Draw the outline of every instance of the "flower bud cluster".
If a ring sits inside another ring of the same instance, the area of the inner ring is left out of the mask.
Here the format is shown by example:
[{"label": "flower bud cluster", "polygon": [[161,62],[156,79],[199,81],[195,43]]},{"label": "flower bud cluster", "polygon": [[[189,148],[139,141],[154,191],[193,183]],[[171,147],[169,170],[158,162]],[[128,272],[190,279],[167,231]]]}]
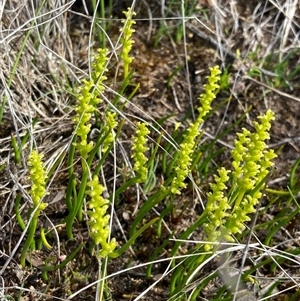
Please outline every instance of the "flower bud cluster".
[{"label": "flower bud cluster", "polygon": [[103,258],[107,257],[111,253],[113,252],[117,245],[116,241],[114,238],[109,241],[110,233],[109,223],[110,215],[106,214],[109,206],[109,202],[107,199],[103,198],[102,194],[106,189],[100,184],[97,176],[94,176],[92,180],[86,184],[91,189],[86,191],[87,195],[91,198],[87,203],[90,210],[88,210],[90,231],[92,239],[95,241],[96,245],[101,245],[101,249],[98,255]]},{"label": "flower bud cluster", "polygon": [[[232,162],[233,171],[231,173],[232,186],[229,200],[223,193],[227,188],[226,183],[228,180],[227,174],[231,172],[221,168],[219,171],[219,177],[215,176],[215,184],[210,185],[213,192],[208,194],[208,200],[206,208],[208,218],[208,222],[204,226],[208,241],[219,241],[223,239],[229,241],[233,241],[232,235],[242,232],[245,228],[244,222],[250,221],[249,215],[255,211],[255,207],[258,203],[262,195],[261,191],[264,187],[266,178],[269,172],[269,168],[274,164],[272,161],[276,156],[273,150],[268,150],[265,141],[270,138],[269,133],[271,126],[271,122],[274,118],[274,114],[270,109],[264,115],[258,117],[260,122],[254,121],[255,132],[251,132],[244,128],[241,133],[236,134],[238,138],[233,142],[235,147],[231,154],[233,159]],[[205,249],[209,250],[212,246],[207,244]]]},{"label": "flower bud cluster", "polygon": [[252,133],[244,128],[243,132],[238,134],[238,139],[236,139],[234,143],[235,147],[231,154],[233,159],[232,165],[234,169],[232,173],[233,177],[234,192],[233,194],[237,196],[234,201],[232,212],[227,221],[226,225],[228,233],[227,238],[229,240],[231,234],[241,233],[245,229],[244,222],[250,221],[249,214],[255,212],[255,207],[262,195],[261,191],[264,187],[264,182],[269,172],[269,168],[274,164],[272,161],[276,156],[273,149],[268,149],[265,140],[270,138],[269,132],[271,127],[271,122],[274,118],[274,114],[270,109],[262,116],[257,117],[261,122],[254,121],[255,132]]},{"label": "flower bud cluster", "polygon": [[103,143],[102,147],[102,151],[104,154],[114,141],[115,138],[114,133],[114,129],[118,124],[118,122],[116,120],[116,112],[107,112],[106,115],[106,122],[103,128],[104,129],[104,133],[107,135]]},{"label": "flower bud cluster", "polygon": [[103,82],[107,78],[102,74],[107,71],[106,67],[107,57],[107,49],[99,49],[97,54],[92,65],[93,71],[91,77],[91,79],[82,81],[82,85],[79,90],[77,98],[77,104],[75,108],[76,114],[73,120],[76,126],[75,132],[78,137],[79,141],[75,141],[75,145],[79,152],[82,158],[86,159],[89,153],[93,147],[93,142],[87,142],[87,138],[91,128],[91,124],[89,123],[92,117],[92,115],[96,110],[97,106],[101,101],[101,97],[100,93],[104,91]]},{"label": "flower bud cluster", "polygon": [[[232,207],[229,205],[228,198],[225,196],[223,191],[227,189],[226,183],[229,179],[228,174],[231,172],[222,167],[218,171],[219,176],[215,175],[214,176],[215,183],[210,184],[212,191],[208,193],[207,203],[205,210],[207,213],[209,219],[209,223],[204,224],[204,230],[206,234],[207,240],[213,242],[217,241],[221,237],[223,233],[226,233],[225,224],[227,219],[229,215],[228,210]],[[208,244],[204,246],[207,251],[213,247]]]},{"label": "flower bud cluster", "polygon": [[145,182],[147,178],[148,170],[146,166],[148,159],[145,155],[145,153],[149,148],[146,146],[148,141],[147,136],[150,132],[145,123],[142,123],[138,122],[137,124],[137,128],[135,134],[133,138],[132,151],[132,157],[134,160],[134,166],[133,168],[139,177],[139,182],[141,183]]},{"label": "flower bud cluster", "polygon": [[186,178],[190,172],[190,168],[192,161],[192,155],[195,150],[195,144],[198,136],[201,134],[200,129],[201,124],[204,122],[203,118],[210,112],[211,108],[211,104],[216,96],[216,90],[220,87],[217,83],[220,79],[219,73],[221,73],[218,66],[214,66],[216,67],[210,68],[211,73],[208,77],[208,83],[204,85],[205,90],[204,93],[200,95],[199,99],[201,106],[198,108],[199,114],[195,122],[194,122],[189,126],[185,135],[183,141],[180,145],[177,158],[177,165],[175,169],[175,175],[172,181],[171,186],[171,192],[174,194],[181,194],[180,190],[186,187],[186,183],[184,182]]},{"label": "flower bud cluster", "polygon": [[45,168],[42,162],[42,158],[43,156],[39,154],[36,150],[33,150],[30,155],[28,160],[29,168],[30,175],[29,176],[32,183],[31,188],[30,194],[34,205],[34,207],[38,206],[38,208],[35,214],[37,218],[40,213],[43,210],[47,207],[47,204],[42,202],[40,204],[40,200],[45,196],[46,192],[46,181],[47,177]]},{"label": "flower bud cluster", "polygon": [[124,23],[124,28],[120,29],[123,33],[121,38],[120,41],[122,45],[121,59],[122,57],[124,64],[124,78],[126,78],[128,74],[129,66],[132,62],[133,58],[129,56],[130,50],[131,52],[132,44],[135,42],[131,39],[132,35],[135,31],[132,27],[136,22],[132,19],[132,17],[137,14],[129,8],[128,7],[128,11],[123,11],[126,17],[126,20],[122,20],[122,23]]}]

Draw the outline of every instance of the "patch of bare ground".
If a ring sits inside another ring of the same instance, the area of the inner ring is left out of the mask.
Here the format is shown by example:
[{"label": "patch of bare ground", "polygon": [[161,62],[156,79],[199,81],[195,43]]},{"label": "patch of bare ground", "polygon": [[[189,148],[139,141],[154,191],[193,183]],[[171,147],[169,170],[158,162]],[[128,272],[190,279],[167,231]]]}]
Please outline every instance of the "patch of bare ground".
[{"label": "patch of bare ground", "polygon": [[[218,108],[205,124],[203,139],[211,140],[235,123],[242,114],[247,113],[241,125],[235,126],[229,134],[217,140],[211,151],[215,152],[222,146],[225,150],[213,163],[227,165],[235,133],[243,126],[251,128],[253,119],[270,108],[275,112],[276,116],[271,132],[271,146],[279,152],[269,183],[271,187],[285,189],[289,182],[291,167],[299,157],[300,144],[299,127],[300,114],[299,105],[300,98],[299,73],[292,74],[299,63],[299,4],[290,0],[290,5],[282,1],[186,1],[187,6],[194,5],[193,13],[185,20],[185,39],[175,40],[183,21],[179,3],[176,11],[168,11],[168,1],[134,2],[137,22],[132,52],[134,73],[132,81],[141,87],[123,112],[131,120],[142,119],[152,122],[166,117],[164,125],[166,132],[172,133],[176,122],[182,122],[182,128],[191,121],[198,105],[197,98],[202,91],[210,67],[219,64],[223,69],[228,68],[230,75],[230,86],[220,93],[214,104]],[[83,289],[73,300],[95,300],[96,286],[87,286],[98,279],[98,263],[89,250],[87,224],[74,223],[75,241],[68,241],[62,224],[50,242],[53,246],[51,252],[43,249],[27,256],[32,265],[22,269],[19,264],[19,258],[24,238],[16,220],[13,201],[18,194],[23,194],[21,212],[25,214],[29,199],[26,194],[29,188],[26,157],[32,145],[38,145],[50,170],[57,156],[62,156],[62,163],[52,177],[46,201],[49,205],[40,220],[41,226],[59,225],[67,214],[64,196],[67,183],[66,155],[73,133],[72,110],[74,90],[80,79],[86,77],[88,72],[89,47],[96,48],[97,42],[91,44],[90,35],[92,17],[83,8],[75,9],[68,1],[50,1],[43,7],[40,18],[36,13],[39,1],[32,8],[28,1],[5,1],[1,7],[1,21],[0,44],[2,58],[0,63],[1,89],[1,101],[3,105],[3,119],[0,128],[1,145],[0,212],[0,293],[21,300],[67,300],[70,295]],[[159,239],[156,234],[156,227],[150,228],[137,239],[134,248],[108,264],[108,275],[148,262],[155,251],[173,231],[177,235],[196,220],[200,211],[199,199],[190,188],[176,200],[179,210],[174,216],[165,218],[167,226]],[[154,265],[151,278],[146,279],[144,267],[127,271],[108,279],[107,300],[134,300],[158,280],[167,267],[167,261]],[[122,246],[132,221],[131,213],[136,209],[136,190],[129,190],[117,203],[113,234]],[[166,276],[154,286],[141,300],[167,300],[170,277]],[[299,231],[297,223],[292,221],[287,229],[282,229],[279,236],[274,237],[274,245],[288,239],[290,247],[299,247],[297,237]],[[74,252],[84,242],[76,258],[61,269],[55,269],[48,273],[48,281],[42,274],[45,263],[50,257],[52,266],[58,265],[61,256]],[[21,166],[16,166],[11,145],[11,136],[15,136],[19,144],[28,132],[30,136],[23,148]],[[221,279],[211,283],[209,288],[203,290],[201,298],[210,299],[223,283]],[[266,215],[258,217],[266,223],[280,213],[280,206],[271,206]],[[110,71],[109,83],[115,92],[120,86],[114,75],[119,71],[117,62]],[[259,281],[248,289],[256,296],[272,281]],[[112,42],[118,38],[120,23],[118,19],[107,32]],[[199,280],[221,264],[217,260],[201,271]],[[129,122],[121,138],[125,146],[133,132]],[[119,18],[125,5],[117,1],[112,17]],[[240,268],[241,253],[235,253],[231,267]],[[161,252],[159,259],[170,257],[171,242]],[[290,276],[299,277],[299,266],[288,266]],[[268,269],[257,270],[258,279],[271,275]],[[199,183],[199,187],[206,193],[209,178]],[[202,233],[200,228],[192,238],[202,239]],[[258,254],[248,254],[247,266],[252,266],[251,257]],[[15,70],[14,65],[23,46],[22,54]],[[263,240],[268,233],[258,232],[259,239]],[[107,165],[107,179],[111,176],[111,165]],[[291,284],[285,281],[280,288],[284,290]],[[291,290],[281,296],[288,298],[295,290]],[[156,213],[149,213],[149,221]],[[256,72],[254,77],[249,75],[250,71]],[[122,170],[121,158],[118,167]],[[261,206],[267,206],[264,199]],[[164,208],[156,208],[159,213]]]}]

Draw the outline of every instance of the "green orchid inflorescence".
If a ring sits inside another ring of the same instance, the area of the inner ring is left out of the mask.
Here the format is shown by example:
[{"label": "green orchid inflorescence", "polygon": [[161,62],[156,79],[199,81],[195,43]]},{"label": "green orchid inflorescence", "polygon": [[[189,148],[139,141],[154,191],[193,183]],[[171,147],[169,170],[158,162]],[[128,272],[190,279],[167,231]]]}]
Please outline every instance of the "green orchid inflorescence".
[{"label": "green orchid inflorescence", "polygon": [[271,127],[271,121],[274,120],[274,114],[270,109],[262,116],[257,117],[261,122],[254,122],[255,133],[253,133],[243,128],[243,132],[238,134],[238,139],[234,141],[235,149],[231,152],[233,160],[232,165],[234,169],[232,173],[234,186],[233,195],[235,196],[232,213],[229,217],[226,223],[227,233],[226,240],[232,240],[231,236],[232,234],[241,233],[245,228],[243,222],[250,221],[249,214],[255,211],[255,207],[258,203],[262,195],[261,191],[265,187],[262,184],[267,176],[270,168],[274,164],[272,161],[277,155],[275,154],[273,149],[268,149],[265,140],[270,138],[269,132]]},{"label": "green orchid inflorescence", "polygon": [[96,110],[97,105],[101,102],[101,92],[104,92],[103,82],[107,78],[102,74],[107,71],[106,67],[107,57],[107,49],[99,49],[97,54],[92,65],[93,69],[90,80],[83,80],[77,98],[78,102],[75,108],[76,114],[73,120],[76,126],[75,132],[77,136],[79,141],[75,141],[75,145],[83,159],[86,159],[93,147],[93,142],[87,142],[87,138],[91,128],[90,122],[92,115]]},{"label": "green orchid inflorescence", "polygon": [[195,149],[195,144],[200,134],[201,134],[200,129],[201,124],[204,122],[203,118],[210,112],[211,108],[211,104],[216,96],[216,90],[220,87],[217,83],[220,79],[220,71],[218,66],[214,66],[216,67],[210,68],[211,73],[208,77],[208,83],[204,85],[205,90],[203,94],[200,95],[199,99],[201,106],[198,108],[199,114],[195,122],[191,123],[191,124],[188,128],[183,141],[180,145],[177,160],[177,165],[175,169],[175,176],[171,184],[171,192],[174,194],[181,194],[180,190],[186,187],[186,183],[184,182],[186,178],[190,172],[190,168],[192,160],[192,155]]},{"label": "green orchid inflorescence", "polygon": [[[225,224],[229,215],[228,211],[231,207],[228,202],[228,198],[225,196],[223,191],[227,189],[226,183],[229,179],[228,174],[231,172],[222,167],[218,171],[219,176],[215,175],[214,176],[215,183],[210,184],[212,191],[208,193],[207,203],[205,209],[207,213],[210,222],[205,224],[204,225],[204,229],[207,235],[207,240],[213,242],[217,241],[220,237],[225,231]],[[212,246],[208,244],[204,246],[206,250],[210,250]]]},{"label": "green orchid inflorescence", "polygon": [[[242,132],[237,134],[238,139],[234,141],[235,148],[231,153],[233,160],[232,162],[233,172],[222,168],[218,170],[219,176],[215,176],[215,184],[211,185],[213,192],[208,194],[208,198],[206,208],[207,215],[209,220],[204,226],[208,241],[215,242],[224,239],[228,241],[233,241],[233,235],[242,232],[245,228],[244,223],[251,220],[249,214],[255,212],[255,207],[258,203],[262,195],[262,190],[264,187],[266,178],[273,163],[272,160],[277,156],[272,149],[268,149],[265,140],[270,138],[269,132],[271,127],[271,122],[274,118],[274,114],[270,109],[264,115],[257,117],[261,122],[254,122],[255,133],[252,133],[244,128]],[[228,197],[224,196],[224,191],[228,188],[226,184],[228,181],[230,172],[231,176],[232,188]],[[208,244],[204,247],[208,250],[212,248],[212,245]]]},{"label": "green orchid inflorescence", "polygon": [[148,170],[146,166],[148,159],[145,155],[144,153],[149,149],[146,145],[147,143],[147,136],[150,132],[145,123],[138,122],[137,124],[137,128],[135,132],[135,136],[133,138],[132,153],[132,157],[134,160],[134,170],[137,174],[139,176],[138,181],[139,183],[145,182],[147,178]]},{"label": "green orchid inflorescence", "polygon": [[107,214],[107,210],[109,206],[109,201],[102,196],[105,189],[99,182],[98,176],[94,176],[92,180],[86,184],[91,189],[85,192],[89,195],[90,199],[87,204],[90,210],[88,210],[89,220],[89,224],[91,232],[91,236],[94,241],[96,245],[101,245],[101,248],[98,254],[100,258],[104,258],[113,252],[117,245],[115,238],[114,238],[109,241],[110,233],[109,223],[110,215]]},{"label": "green orchid inflorescence", "polygon": [[28,160],[30,176],[29,176],[32,183],[30,193],[33,202],[34,208],[39,207],[36,211],[35,216],[38,216],[42,210],[44,210],[47,206],[47,204],[42,202],[40,204],[40,200],[45,196],[46,192],[46,181],[47,177],[45,168],[42,162],[42,160],[43,156],[36,151],[34,149],[30,155]]},{"label": "green orchid inflorescence", "polygon": [[221,72],[218,66],[215,66],[210,68],[211,75],[210,73],[210,75],[206,77],[208,81],[208,83],[203,85],[204,89],[205,89],[204,93],[200,95],[199,100],[201,105],[198,109],[199,113],[198,119],[200,122],[200,124],[204,122],[203,119],[211,110],[211,104],[212,102],[215,98],[218,90],[220,86],[216,83],[220,81],[220,76]]},{"label": "green orchid inflorescence", "polygon": [[117,116],[116,112],[107,112],[106,115],[106,122],[103,128],[105,133],[108,133],[103,143],[102,148],[102,152],[105,153],[114,141],[115,139],[114,130],[118,124],[116,117]]},{"label": "green orchid inflorescence", "polygon": [[30,248],[35,249],[35,244],[34,237],[36,230],[38,222],[38,218],[41,212],[47,207],[47,203],[41,202],[42,198],[47,194],[46,187],[46,183],[47,177],[46,170],[42,162],[42,157],[37,151],[33,150],[30,155],[28,160],[29,170],[29,177],[32,183],[31,186],[30,195],[33,203],[33,207],[31,208],[29,212],[34,212],[33,216],[32,216],[28,230],[28,235],[22,250],[20,260],[22,266],[25,267],[25,261],[26,255],[29,249]]},{"label": "green orchid inflorescence", "polygon": [[[77,94],[77,102],[74,109],[76,113],[74,119],[73,117],[75,132],[74,139],[69,151],[69,167],[70,183],[73,187],[73,193],[68,193],[66,202],[70,213],[66,219],[66,228],[67,234],[70,239],[73,239],[72,229],[76,215],[79,221],[83,221],[82,206],[84,201],[86,184],[89,176],[91,165],[90,161],[92,161],[95,151],[92,153],[94,146],[94,141],[89,141],[88,137],[91,130],[93,115],[98,116],[97,112],[99,103],[101,103],[103,98],[102,94],[105,89],[103,83],[107,78],[103,75],[107,70],[106,66],[108,58],[107,57],[108,49],[98,49],[98,50],[91,64],[91,77],[87,80],[82,80],[81,85]],[[78,151],[81,158],[82,172],[79,189],[77,192],[76,179],[74,172],[74,157],[76,149]],[[72,191],[71,186],[69,186],[69,192]]]},{"label": "green orchid inflorescence", "polygon": [[122,36],[120,40],[122,47],[121,58],[123,59],[124,67],[124,77],[125,79],[128,75],[129,71],[129,66],[132,62],[133,58],[129,56],[130,50],[131,52],[132,44],[135,42],[131,39],[132,35],[135,31],[132,27],[136,22],[132,19],[132,17],[137,14],[129,8],[128,7],[128,11],[123,11],[127,19],[126,20],[122,20],[122,23],[124,23],[124,28],[120,30],[123,32]]}]

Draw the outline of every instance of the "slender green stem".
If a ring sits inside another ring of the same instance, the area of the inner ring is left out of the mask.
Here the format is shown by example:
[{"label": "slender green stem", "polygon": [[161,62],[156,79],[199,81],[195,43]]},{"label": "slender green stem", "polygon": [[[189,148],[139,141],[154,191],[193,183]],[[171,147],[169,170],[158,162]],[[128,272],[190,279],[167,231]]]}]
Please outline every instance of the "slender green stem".
[{"label": "slender green stem", "polygon": [[[101,264],[101,260],[99,258],[99,265],[101,268],[101,275],[99,275],[101,279],[104,279],[107,273],[107,257],[104,261],[104,264]],[[99,282],[99,301],[102,301],[103,299],[104,290],[105,284],[105,280],[103,280]]]},{"label": "slender green stem", "polygon": [[120,248],[109,254],[109,257],[112,258],[116,258],[126,251],[130,246],[134,244],[136,238],[140,236],[144,231],[157,222],[159,218],[158,217],[153,219],[135,232],[131,235],[129,240]]},{"label": "slender green stem", "polygon": [[24,222],[21,216],[20,211],[20,207],[19,209],[20,203],[20,201],[22,197],[19,193],[16,197],[15,202],[14,209],[16,216],[16,218],[22,231],[24,231],[26,227]]},{"label": "slender green stem", "polygon": [[245,194],[247,190],[242,188],[243,189],[239,189],[239,190],[236,201],[235,202],[233,210],[232,208],[232,213],[237,209],[235,208],[239,208],[240,206],[241,201],[242,201]]},{"label": "slender green stem", "polygon": [[76,151],[75,143],[77,139],[77,135],[75,135],[72,140],[71,144],[70,145],[68,159],[68,171],[70,178],[74,173],[74,166],[73,168],[74,163],[75,149]]},{"label": "slender green stem", "polygon": [[34,237],[37,225],[38,220],[37,215],[35,212],[30,223],[30,225],[28,229],[28,236],[26,240],[21,253],[20,262],[23,268],[27,264],[25,263],[26,257],[26,255],[29,249],[34,241]]},{"label": "slender green stem", "polygon": [[[81,183],[79,191],[76,202],[74,204],[72,210],[69,214],[65,221],[66,221],[66,229],[67,235],[69,239],[74,239],[72,231],[74,221],[77,215],[79,214],[80,208],[82,208],[85,192],[87,182],[89,174],[88,171],[84,171],[82,176]],[[79,215],[78,218],[80,222],[82,218],[83,217]]]},{"label": "slender green stem", "polygon": [[278,195],[283,196],[289,196],[290,194],[290,192],[289,191],[277,190],[276,189],[266,188],[265,191],[271,194],[274,194],[280,196]]},{"label": "slender green stem", "polygon": [[74,174],[71,174],[70,178],[69,176],[69,181],[66,192],[66,204],[69,211],[70,212],[71,212],[73,207],[72,199],[72,191],[73,193],[74,204],[76,202],[77,198],[76,183],[76,179]]},{"label": "slender green stem", "polygon": [[141,177],[137,176],[133,178],[132,178],[128,181],[127,181],[120,187],[115,191],[114,196],[116,197],[126,190],[128,187],[132,186],[137,183],[138,183],[138,179]]}]

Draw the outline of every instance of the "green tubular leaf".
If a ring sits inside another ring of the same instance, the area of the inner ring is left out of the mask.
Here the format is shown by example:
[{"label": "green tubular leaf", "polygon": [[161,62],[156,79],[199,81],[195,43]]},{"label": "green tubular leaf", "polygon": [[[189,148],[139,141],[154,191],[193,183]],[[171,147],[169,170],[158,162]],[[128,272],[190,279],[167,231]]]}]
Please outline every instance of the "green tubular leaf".
[{"label": "green tubular leaf", "polygon": [[22,250],[20,258],[20,262],[23,268],[26,264],[26,255],[29,249],[34,241],[34,237],[37,225],[38,219],[37,217],[33,217],[30,224],[28,231],[28,235]]},{"label": "green tubular leaf", "polygon": [[299,177],[296,177],[296,172],[298,167],[300,163],[300,158],[298,158],[294,164],[293,164],[290,175],[290,180],[289,182],[291,190],[293,190],[296,186],[297,182],[299,181]]},{"label": "green tubular leaf", "polygon": [[190,297],[191,299],[189,300],[196,300],[196,299],[201,291],[208,285],[210,281],[218,277],[218,272],[213,272],[212,274],[202,280],[201,283],[193,293]]},{"label": "green tubular leaf", "polygon": [[178,294],[178,290],[179,288],[179,292],[184,286],[184,282],[182,281],[184,273],[185,272],[183,267],[182,266],[178,266],[172,275],[172,276],[170,284],[170,289],[169,287],[170,292],[170,296],[174,296],[174,295]]},{"label": "green tubular leaf", "polygon": [[174,76],[178,74],[181,70],[183,67],[181,64],[180,66],[179,66],[173,70],[170,76],[168,77],[167,81],[166,85],[167,83],[167,88],[170,88],[171,86],[171,82]]},{"label": "green tubular leaf", "polygon": [[167,205],[165,209],[161,212],[160,213],[159,220],[157,224],[157,235],[160,239],[161,236],[161,233],[162,223],[164,219],[164,218],[168,213],[172,212],[173,208],[173,196],[169,196],[171,197],[170,204]]},{"label": "green tubular leaf", "polygon": [[153,219],[138,230],[132,234],[126,244],[125,244],[120,248],[114,251],[113,253],[109,254],[109,257],[112,258],[116,258],[118,257],[124,252],[132,245],[134,244],[136,238],[138,237],[147,229],[152,225],[157,222],[159,218],[158,217]]},{"label": "green tubular leaf", "polygon": [[187,273],[189,273],[190,269],[194,270],[193,267],[193,262],[198,259],[194,257],[186,257],[179,263],[177,264],[180,266],[177,266],[175,271],[172,276],[171,281],[172,287],[172,291],[170,288],[170,294],[173,295],[180,294],[187,286],[188,285],[186,281],[187,281],[188,277],[187,278]]},{"label": "green tubular leaf", "polygon": [[[155,187],[157,183],[156,171],[159,163],[159,158],[157,158],[155,162],[150,159],[148,165],[149,165],[148,172],[148,176],[143,188],[146,194],[149,194]],[[155,160],[154,158],[153,160]]]},{"label": "green tubular leaf", "polygon": [[207,212],[204,212],[195,223],[184,232],[182,233],[178,239],[179,241],[175,243],[174,247],[173,247],[171,252],[171,256],[175,256],[176,252],[177,254],[178,249],[182,243],[180,240],[185,240],[197,229],[201,226],[203,225],[206,220],[207,216]]},{"label": "green tubular leaf", "polygon": [[[272,238],[280,229],[285,227],[300,211],[299,207],[291,212],[290,213],[291,209],[290,208],[286,208],[280,212],[282,217],[281,217],[277,219],[277,218],[274,219],[274,223],[271,224],[273,227],[269,232],[264,242],[265,245],[270,246],[270,242]],[[275,221],[277,221],[277,222],[275,225]]]},{"label": "green tubular leaf", "polygon": [[163,191],[163,189],[160,189],[159,191],[155,193],[151,196],[149,198],[143,205],[138,212],[137,216],[133,222],[130,231],[130,237],[134,235],[136,231],[136,229],[138,225],[142,220],[145,216],[153,207],[164,199],[169,193],[169,191]]},{"label": "green tubular leaf", "polygon": [[[121,98],[125,93],[124,93],[126,89],[129,85],[134,72],[132,71],[130,71],[130,72],[126,78],[122,81],[122,85],[120,89],[116,95],[113,101],[112,102],[113,106],[117,107],[118,104]],[[123,101],[119,108],[120,111],[122,111],[125,106],[127,102],[128,101]]]},{"label": "green tubular leaf", "polygon": [[11,136],[11,145],[13,149],[15,155],[14,158],[16,164],[20,165],[21,163],[21,149],[18,145],[17,140],[12,134]]},{"label": "green tubular leaf", "polygon": [[85,171],[82,176],[81,182],[78,195],[77,197],[77,201],[75,203],[74,201],[74,206],[73,206],[71,211],[65,220],[66,224],[66,231],[69,239],[74,239],[72,231],[74,221],[76,216],[82,207],[85,193],[85,190],[88,178],[89,175],[87,171]]},{"label": "green tubular leaf", "polygon": [[124,183],[123,185],[116,190],[114,194],[115,196],[115,198],[125,191],[127,188],[137,183],[139,178],[139,176],[135,176],[137,177],[132,178]]},{"label": "green tubular leaf", "polygon": [[[291,259],[293,259],[298,255],[300,254],[300,248],[295,248],[297,249],[289,250],[285,250],[285,256],[276,256],[276,261],[273,261],[272,265],[271,263],[270,271],[271,273],[275,273],[278,268],[278,266],[282,266],[285,261],[289,262],[289,258],[286,258],[290,256]],[[288,253],[290,254],[287,254]]]},{"label": "green tubular leaf", "polygon": [[297,290],[293,295],[289,297],[289,301],[296,301],[300,299],[299,297],[300,295],[300,290]]},{"label": "green tubular leaf", "polygon": [[223,301],[224,300],[223,296],[222,298],[223,294],[229,289],[225,286],[227,285],[223,285],[218,291],[215,299],[211,300],[214,301],[218,301],[218,300],[222,301],[221,300]]},{"label": "green tubular leaf", "polygon": [[136,93],[140,87],[140,86],[139,82],[138,84],[136,84],[133,90],[127,98],[128,101],[130,101]]},{"label": "green tubular leaf", "polygon": [[52,247],[48,242],[46,238],[45,231],[45,230],[43,227],[40,232],[41,238],[44,246],[49,250],[53,249],[52,248]]},{"label": "green tubular leaf", "polygon": [[278,196],[289,196],[290,194],[290,192],[288,191],[279,190],[268,188],[265,189],[265,190],[267,193],[274,194]]},{"label": "green tubular leaf", "polygon": [[66,204],[69,212],[71,212],[73,207],[72,198],[72,192],[74,192],[73,199],[75,204],[77,200],[76,185],[76,178],[74,174],[71,174],[69,178],[68,187],[67,185],[66,194]]},{"label": "green tubular leaf", "polygon": [[26,227],[24,222],[21,216],[20,211],[20,201],[22,197],[22,195],[18,194],[16,197],[15,202],[14,209],[15,215],[16,213],[16,218],[22,231],[24,231]]}]

